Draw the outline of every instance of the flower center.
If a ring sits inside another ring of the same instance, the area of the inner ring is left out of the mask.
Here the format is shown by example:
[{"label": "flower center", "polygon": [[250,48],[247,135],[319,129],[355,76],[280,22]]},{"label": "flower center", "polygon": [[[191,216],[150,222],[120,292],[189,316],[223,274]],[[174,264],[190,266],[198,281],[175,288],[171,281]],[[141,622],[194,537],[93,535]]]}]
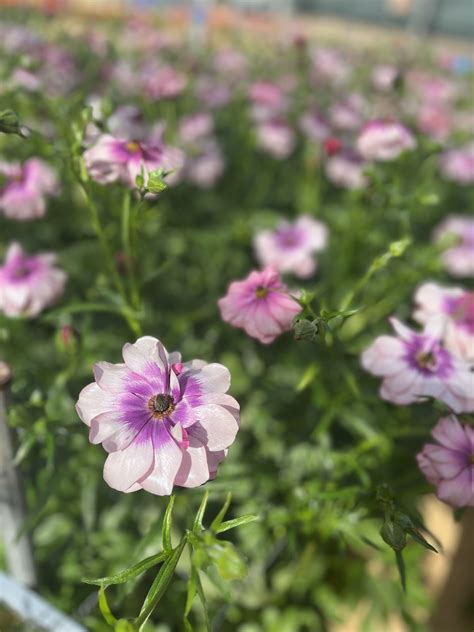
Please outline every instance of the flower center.
[{"label": "flower center", "polygon": [[437,365],[437,359],[435,355],[431,350],[427,352],[422,352],[416,355],[416,360],[419,366],[426,369],[431,370],[435,370]]},{"label": "flower center", "polygon": [[269,291],[268,288],[262,286],[258,286],[255,291],[255,294],[257,298],[265,298],[268,294]]},{"label": "flower center", "polygon": [[471,465],[474,465],[474,454],[471,454],[470,457],[469,461]]},{"label": "flower center", "polygon": [[128,152],[133,153],[140,151],[140,145],[138,142],[134,141],[131,141],[126,144],[126,148]]},{"label": "flower center", "polygon": [[160,393],[150,398],[148,402],[148,407],[152,413],[155,419],[162,419],[162,418],[170,415],[173,411],[175,407],[175,403],[173,398],[170,394]]},{"label": "flower center", "polygon": [[17,279],[21,279],[27,277],[29,273],[29,268],[25,265],[19,265],[12,271],[12,276]]}]

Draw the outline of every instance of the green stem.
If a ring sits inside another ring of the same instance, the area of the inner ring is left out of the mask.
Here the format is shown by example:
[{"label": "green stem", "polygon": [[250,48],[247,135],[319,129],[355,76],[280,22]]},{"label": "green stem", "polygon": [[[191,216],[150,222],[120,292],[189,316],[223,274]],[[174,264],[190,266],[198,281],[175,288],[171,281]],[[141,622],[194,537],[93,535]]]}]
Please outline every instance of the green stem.
[{"label": "green stem", "polygon": [[132,232],[136,221],[137,212],[141,202],[139,202],[133,214],[131,207],[131,192],[127,190],[124,195],[122,207],[121,224],[122,243],[125,260],[125,264],[130,285],[131,303],[135,309],[139,309],[141,303],[139,289],[136,278],[135,271],[135,264],[134,260]]},{"label": "green stem", "polygon": [[[90,218],[92,226],[99,242],[105,262],[109,270],[111,277],[116,289],[120,296],[125,307],[128,307],[128,302],[124,286],[117,269],[113,255],[110,249],[109,244],[102,225],[97,208],[92,199],[87,188],[83,182],[80,182],[81,188],[83,192]],[[123,310],[122,313],[128,325],[135,335],[141,336],[141,328],[137,319],[127,310]]]}]

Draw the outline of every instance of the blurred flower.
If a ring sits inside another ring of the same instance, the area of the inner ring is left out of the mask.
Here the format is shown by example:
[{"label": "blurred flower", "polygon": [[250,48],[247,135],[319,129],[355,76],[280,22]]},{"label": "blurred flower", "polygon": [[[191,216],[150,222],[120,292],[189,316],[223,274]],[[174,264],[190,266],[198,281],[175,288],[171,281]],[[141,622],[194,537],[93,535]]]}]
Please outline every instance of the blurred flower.
[{"label": "blurred flower", "polygon": [[399,405],[405,405],[421,401],[426,397],[432,397],[443,402],[457,413],[474,411],[474,376],[467,362],[449,352],[442,344],[442,335],[443,319],[431,319],[422,333],[414,332],[395,318],[390,318],[391,323],[398,337],[384,335],[377,338],[362,355],[362,366],[372,374],[384,378],[380,392],[382,398]]},{"label": "blurred flower", "polygon": [[183,143],[194,143],[211,134],[214,128],[214,123],[211,115],[205,112],[196,112],[195,114],[182,118],[179,124],[179,134],[180,138]]},{"label": "blurred flower", "polygon": [[328,137],[323,144],[325,152],[327,156],[332,156],[339,153],[342,148],[342,142],[338,138],[334,137]]},{"label": "blurred flower", "polygon": [[345,131],[357,130],[361,125],[363,120],[362,115],[363,103],[361,103],[359,95],[352,95],[352,98],[334,103],[331,107],[329,112],[331,122],[335,128]]},{"label": "blurred flower", "polygon": [[280,86],[274,83],[267,81],[257,81],[249,86],[249,96],[252,106],[251,110],[252,118],[258,122],[263,122],[276,117],[282,114],[287,110],[288,102],[285,94]]},{"label": "blurred flower", "polygon": [[351,67],[344,58],[341,52],[332,48],[318,48],[312,53],[313,71],[313,78],[318,84],[321,80],[324,82],[328,82],[335,85],[342,85],[346,83],[351,73]]},{"label": "blurred flower", "polygon": [[188,158],[188,162],[186,168],[186,174],[188,179],[197,186],[206,189],[211,188],[223,173],[225,166],[225,161],[219,145],[215,140],[211,138],[202,143],[198,153]]},{"label": "blurred flower", "polygon": [[196,95],[202,104],[208,108],[215,109],[224,106],[230,101],[232,94],[231,88],[221,81],[217,81],[213,78],[209,76],[200,76],[195,83],[195,87]]},{"label": "blurred flower", "polygon": [[24,221],[43,217],[46,209],[46,197],[56,195],[59,191],[59,184],[54,170],[42,160],[35,158],[31,158],[22,165],[15,163],[11,164],[5,163],[0,164],[0,173],[6,177],[6,182],[0,190],[0,210],[6,217],[20,221]]},{"label": "blurred flower", "polygon": [[326,161],[325,168],[326,174],[329,180],[335,185],[352,190],[364,188],[368,183],[368,178],[363,174],[367,164],[355,153],[346,150],[338,153],[332,156]]},{"label": "blurred flower", "polygon": [[324,141],[330,134],[330,125],[322,115],[316,109],[312,109],[307,111],[300,117],[299,124],[301,130],[306,136],[308,138],[313,141]]},{"label": "blurred flower", "polygon": [[326,246],[328,232],[325,225],[309,216],[303,215],[293,223],[282,221],[274,231],[264,230],[256,234],[254,242],[257,259],[262,266],[272,266],[281,273],[290,272],[301,278],[309,277],[315,272],[317,264],[314,255],[318,251],[322,250]]},{"label": "blurred flower", "polygon": [[407,82],[408,86],[413,92],[419,96],[422,101],[433,103],[448,103],[454,100],[457,95],[458,89],[455,82],[450,79],[421,71],[415,70],[407,73]]},{"label": "blurred flower", "polygon": [[268,153],[273,157],[280,160],[288,157],[293,151],[295,144],[295,135],[293,130],[285,121],[277,120],[268,120],[257,125],[257,140],[259,147]]},{"label": "blurred flower", "polygon": [[234,326],[242,329],[250,336],[265,344],[270,343],[283,332],[291,329],[293,317],[301,311],[301,307],[289,294],[287,289],[283,284],[277,271],[270,266],[261,271],[253,271],[244,280],[232,282],[229,286],[226,296],[220,299],[218,303],[222,318]]},{"label": "blurred flower", "polygon": [[184,76],[180,74],[170,65],[161,65],[154,61],[145,64],[140,74],[142,86],[146,96],[151,99],[173,99],[180,95],[184,90],[187,82]]},{"label": "blurred flower", "polygon": [[389,64],[383,64],[375,67],[372,72],[371,77],[372,85],[378,90],[382,92],[387,92],[392,90],[399,75],[399,71],[397,67]]},{"label": "blurred flower", "polygon": [[120,140],[110,135],[101,135],[93,146],[86,150],[83,155],[86,167],[91,178],[102,184],[107,184],[120,181],[133,188],[136,186],[136,177],[143,171],[146,180],[149,173],[157,169],[162,169],[166,172],[180,169],[180,151],[160,143],[148,144],[143,142]]},{"label": "blurred flower", "polygon": [[232,48],[227,48],[219,51],[215,54],[213,62],[214,69],[220,74],[227,78],[242,78],[245,73],[247,65],[247,60],[243,54],[237,50]]},{"label": "blurred flower", "polygon": [[63,293],[66,280],[66,273],[53,266],[57,256],[51,253],[43,253],[29,257],[18,243],[14,242],[7,249],[4,265],[0,267],[0,309],[6,316],[13,317],[19,316],[32,317],[36,316],[46,308],[56,301]]},{"label": "blurred flower", "polygon": [[440,158],[440,169],[443,176],[447,179],[462,185],[467,185],[474,182],[474,142],[463,147],[451,149],[442,154]]},{"label": "blurred flower", "polygon": [[445,288],[434,283],[428,282],[420,286],[415,295],[415,300],[417,308],[413,316],[415,320],[425,325],[434,317],[445,317],[445,326],[443,330],[443,340],[447,349],[456,355],[468,361],[474,361],[474,292],[467,291],[461,288]]},{"label": "blurred flower", "polygon": [[134,344],[125,344],[123,348],[124,363],[114,364],[99,361],[94,368],[95,381],[81,391],[76,408],[81,420],[90,427],[89,441],[96,444],[101,443],[109,454],[104,465],[104,480],[113,488],[127,493],[142,489],[158,495],[170,495],[174,486],[196,487],[215,477],[218,467],[234,440],[239,427],[239,405],[235,399],[226,393],[230,385],[230,372],[222,364],[210,364],[196,359],[182,364],[180,353],[169,353],[158,339],[148,336],[139,338]]},{"label": "blurred flower", "polygon": [[417,120],[418,128],[424,133],[430,136],[437,141],[444,141],[449,135],[452,128],[453,121],[451,112],[445,106],[428,103],[423,103],[418,110]]},{"label": "blurred flower", "polygon": [[142,112],[137,106],[131,105],[121,105],[115,109],[108,119],[107,124],[108,129],[113,136],[117,138],[133,140],[131,139],[145,140],[147,131]]},{"label": "blurred flower", "polygon": [[381,120],[373,120],[365,124],[357,139],[356,144],[357,149],[361,156],[367,160],[384,161],[391,161],[395,159],[405,151],[416,148],[416,140],[407,128],[401,123],[397,121]]},{"label": "blurred flower", "polygon": [[455,416],[451,415],[440,419],[431,433],[438,444],[426,444],[417,456],[418,465],[428,481],[437,487],[436,495],[441,500],[455,507],[474,506],[474,428],[467,426],[461,425]]},{"label": "blurred flower", "polygon": [[466,216],[458,215],[450,215],[438,226],[434,233],[435,240],[438,241],[448,235],[452,235],[459,238],[459,243],[447,249],[442,255],[443,263],[451,275],[462,277],[467,276],[474,277],[474,220]]}]

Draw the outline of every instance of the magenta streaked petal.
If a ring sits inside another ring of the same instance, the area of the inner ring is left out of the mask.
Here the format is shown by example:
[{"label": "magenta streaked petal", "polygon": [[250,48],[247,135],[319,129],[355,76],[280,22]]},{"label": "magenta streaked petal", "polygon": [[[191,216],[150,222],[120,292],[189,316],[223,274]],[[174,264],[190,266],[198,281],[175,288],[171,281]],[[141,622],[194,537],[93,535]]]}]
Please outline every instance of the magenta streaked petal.
[{"label": "magenta streaked petal", "polygon": [[452,505],[457,507],[474,506],[474,488],[473,475],[474,467],[470,466],[461,471],[456,477],[441,481],[438,486],[437,495],[439,499]]},{"label": "magenta streaked petal", "polygon": [[151,434],[145,427],[133,442],[126,449],[109,453],[104,466],[104,478],[110,487],[119,491],[125,491],[149,472],[153,469],[154,457],[153,444]]},{"label": "magenta streaked petal", "polygon": [[154,423],[153,428],[154,468],[139,481],[144,490],[157,495],[171,495],[176,476],[182,461],[183,453],[169,433],[164,423]]},{"label": "magenta streaked petal", "polygon": [[462,452],[470,453],[470,447],[465,430],[454,415],[450,415],[452,416],[440,418],[438,422],[431,432],[432,436],[442,445],[448,448]]}]

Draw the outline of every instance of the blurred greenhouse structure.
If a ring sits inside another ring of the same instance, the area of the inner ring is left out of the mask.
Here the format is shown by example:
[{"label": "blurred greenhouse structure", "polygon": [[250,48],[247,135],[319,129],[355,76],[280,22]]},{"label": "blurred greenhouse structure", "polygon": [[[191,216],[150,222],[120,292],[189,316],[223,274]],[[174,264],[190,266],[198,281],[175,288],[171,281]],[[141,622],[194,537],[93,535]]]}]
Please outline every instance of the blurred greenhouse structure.
[{"label": "blurred greenhouse structure", "polygon": [[468,37],[472,37],[474,33],[474,2],[470,0],[284,0],[25,0],[0,0],[0,5],[32,5],[52,9],[61,9],[65,8],[97,11],[101,7],[106,11],[126,11],[136,7],[156,10],[181,7],[202,10],[226,6],[248,12],[267,12],[278,13],[337,16],[348,20],[371,22],[386,26],[412,29],[424,33],[434,33]]}]

